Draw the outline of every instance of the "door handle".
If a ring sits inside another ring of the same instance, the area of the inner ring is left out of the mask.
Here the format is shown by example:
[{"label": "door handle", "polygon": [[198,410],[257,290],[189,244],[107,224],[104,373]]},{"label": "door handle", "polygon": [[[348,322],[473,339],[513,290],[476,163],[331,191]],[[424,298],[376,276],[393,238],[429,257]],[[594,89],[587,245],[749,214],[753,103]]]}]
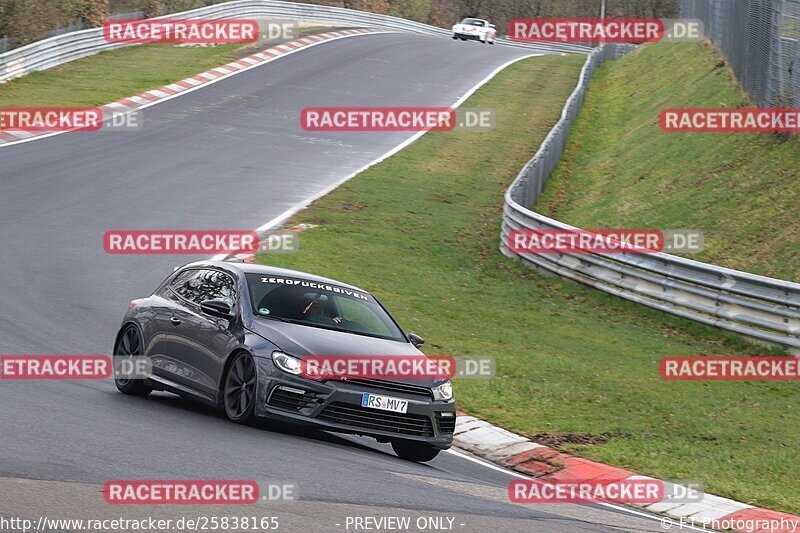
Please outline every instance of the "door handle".
[{"label": "door handle", "polygon": [[172,324],[176,326],[181,324],[181,319],[176,317],[171,317],[170,320]]}]

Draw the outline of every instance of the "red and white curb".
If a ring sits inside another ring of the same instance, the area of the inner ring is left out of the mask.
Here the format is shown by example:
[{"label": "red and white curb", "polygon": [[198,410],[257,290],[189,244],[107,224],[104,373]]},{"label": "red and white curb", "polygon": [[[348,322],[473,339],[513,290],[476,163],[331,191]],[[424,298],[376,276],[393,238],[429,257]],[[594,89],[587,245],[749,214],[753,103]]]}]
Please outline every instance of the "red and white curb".
[{"label": "red and white curb", "polygon": [[[497,464],[535,478],[556,482],[597,480],[620,481],[627,479],[652,479],[621,468],[614,467],[554,450],[472,416],[458,412],[453,443],[455,447]],[[730,530],[743,533],[800,533],[800,517],[757,507],[706,493],[700,502],[690,503],[679,503],[666,499],[658,503],[633,505],[641,509],[669,517],[688,525],[712,527],[717,523]],[[780,524],[784,526],[769,528],[746,529],[745,524],[767,524]],[[675,493],[667,488],[665,494]],[[671,485],[665,481],[665,487]]]},{"label": "red and white curb", "polygon": [[[369,34],[394,33],[388,30],[350,29],[321,33],[279,44],[257,53],[170,84],[99,107],[103,114],[104,123],[114,115],[123,114],[150,106],[165,100],[170,99],[280,58],[300,50],[326,42],[359,35]],[[64,131],[35,133],[22,131],[0,131],[0,146],[66,133],[69,129]]]}]

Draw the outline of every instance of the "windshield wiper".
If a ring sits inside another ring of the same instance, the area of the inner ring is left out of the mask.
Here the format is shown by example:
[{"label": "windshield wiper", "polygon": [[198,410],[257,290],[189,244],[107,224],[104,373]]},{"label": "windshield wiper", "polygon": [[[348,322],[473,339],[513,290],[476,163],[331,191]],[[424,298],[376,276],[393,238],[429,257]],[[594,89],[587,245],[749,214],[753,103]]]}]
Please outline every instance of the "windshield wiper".
[{"label": "windshield wiper", "polygon": [[263,315],[257,314],[256,316],[259,318],[264,318],[262,319],[281,321],[281,322],[297,324],[301,324],[301,322],[291,319],[277,316],[273,316]]}]

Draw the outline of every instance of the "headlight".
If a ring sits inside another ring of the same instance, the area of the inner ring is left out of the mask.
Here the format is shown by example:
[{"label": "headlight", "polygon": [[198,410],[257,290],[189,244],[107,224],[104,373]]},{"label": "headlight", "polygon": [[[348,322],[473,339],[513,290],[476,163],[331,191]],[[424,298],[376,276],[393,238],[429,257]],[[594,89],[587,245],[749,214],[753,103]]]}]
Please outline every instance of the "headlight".
[{"label": "headlight", "polygon": [[291,356],[279,351],[274,351],[272,354],[272,360],[279,369],[291,374],[298,375],[301,373],[302,363],[300,359]]},{"label": "headlight", "polygon": [[436,400],[449,400],[453,398],[453,392],[451,383],[449,380],[440,384],[432,389],[434,398]]}]

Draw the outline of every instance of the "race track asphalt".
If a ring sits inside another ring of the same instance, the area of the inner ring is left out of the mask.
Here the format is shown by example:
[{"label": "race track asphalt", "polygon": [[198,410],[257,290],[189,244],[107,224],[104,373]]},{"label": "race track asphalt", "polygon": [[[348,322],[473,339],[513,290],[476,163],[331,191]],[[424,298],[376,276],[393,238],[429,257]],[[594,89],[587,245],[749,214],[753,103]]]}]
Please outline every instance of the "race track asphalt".
[{"label": "race track asphalt", "polygon": [[[102,236],[108,229],[248,229],[258,227],[297,203],[355,171],[408,138],[412,133],[310,133],[299,128],[299,110],[311,106],[447,106],[500,65],[525,54],[526,50],[402,34],[383,34],[348,38],[316,46],[144,110],[144,126],[139,132],[77,132],[0,148],[0,307],[0,354],[108,354],[127,301],[147,294],[176,266],[194,258],[169,256],[110,256],[103,251]],[[374,440],[271,426],[245,427],[227,422],[220,413],[172,395],[156,394],[145,400],[119,395],[110,381],[0,381],[0,517],[89,518],[216,515],[279,516],[282,531],[347,531],[347,516],[452,517],[454,531],[659,531],[657,522],[604,508],[571,505],[521,506],[508,503],[505,489],[512,476],[448,452],[427,464],[406,463]],[[263,484],[280,481],[296,483],[301,501],[258,504],[241,509],[107,506],[99,490],[107,479],[253,479]]]}]

